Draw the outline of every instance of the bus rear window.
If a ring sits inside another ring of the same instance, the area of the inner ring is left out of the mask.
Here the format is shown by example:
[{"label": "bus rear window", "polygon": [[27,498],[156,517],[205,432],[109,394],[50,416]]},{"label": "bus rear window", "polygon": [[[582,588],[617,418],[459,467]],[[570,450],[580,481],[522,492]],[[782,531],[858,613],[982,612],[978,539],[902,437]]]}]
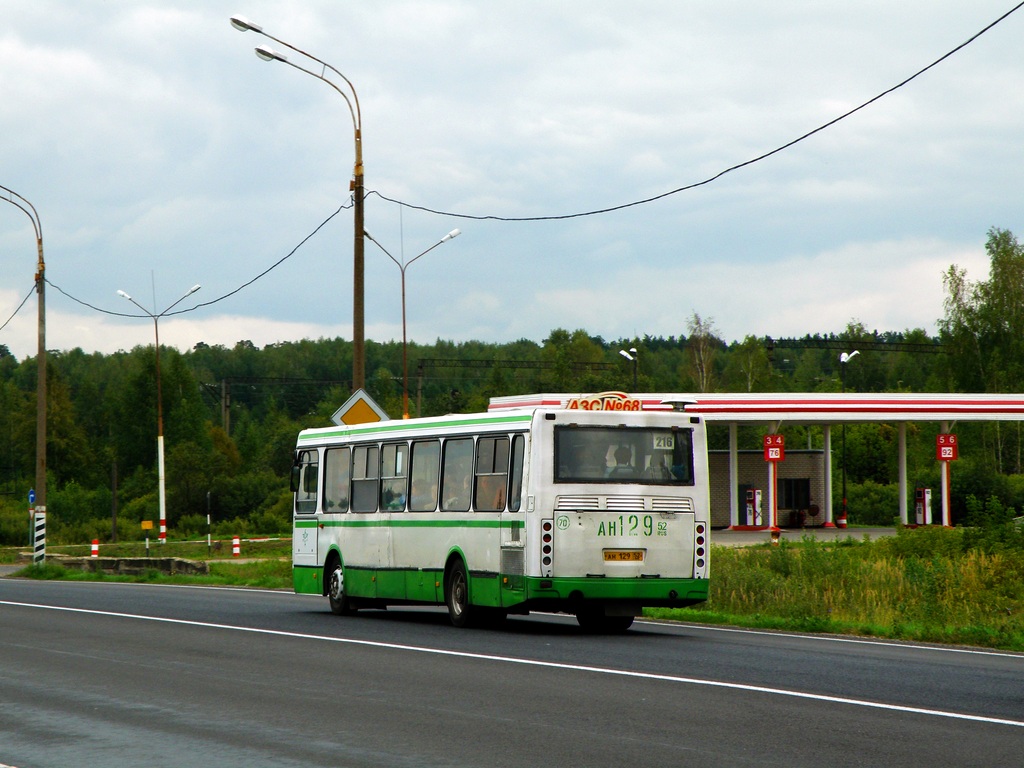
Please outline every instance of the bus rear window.
[{"label": "bus rear window", "polygon": [[694,484],[693,473],[692,432],[688,429],[665,429],[630,427],[603,427],[572,425],[556,426],[554,443],[555,459],[554,481],[564,483],[594,483],[690,485]]}]

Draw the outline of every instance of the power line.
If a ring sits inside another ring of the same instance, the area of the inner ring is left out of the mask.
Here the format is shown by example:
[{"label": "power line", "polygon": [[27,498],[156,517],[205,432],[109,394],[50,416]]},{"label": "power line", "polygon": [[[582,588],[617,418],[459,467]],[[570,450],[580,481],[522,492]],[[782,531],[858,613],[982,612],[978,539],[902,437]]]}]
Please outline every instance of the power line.
[{"label": "power line", "polygon": [[409,209],[437,215],[472,220],[484,220],[516,222],[562,220],[592,216],[614,212],[654,202],[676,194],[710,184],[728,174],[768,158],[783,151],[840,122],[904,86],[960,51],[1024,6],[1021,2],[963,42],[920,70],[870,99],[816,128],[782,145],[751,159],[731,166],[701,181],[691,183],[663,193],[631,202],[588,211],[568,214],[521,217],[509,217],[494,215],[476,215],[445,211],[408,203],[386,196],[375,190],[371,190],[366,194],[373,194],[386,201]]},{"label": "power line", "polygon": [[[773,156],[831,127],[906,85],[960,51],[1024,6],[1024,0],[960,44],[918,71],[856,107],[784,144],[749,160],[731,166],[703,180],[682,186],[660,194],[626,203],[593,210],[568,214],[525,217],[509,217],[494,215],[478,215],[450,212],[404,202],[387,196],[376,190],[367,190],[366,195],[375,195],[383,200],[409,209],[437,215],[474,220],[485,220],[515,222],[562,220],[586,217],[614,212],[654,202],[674,195],[710,184],[728,174]],[[231,291],[215,299],[187,308],[168,313],[167,316],[183,314],[216,304],[238,293],[266,275],[296,253],[298,249],[314,236],[330,221],[344,209],[352,207],[353,202],[340,206],[302,240],[287,254],[265,270]],[[120,317],[143,318],[147,316],[103,309],[72,295],[45,277],[44,281],[73,301],[100,313]]]},{"label": "power line", "polygon": [[765,346],[770,356],[776,349],[813,349],[848,350],[852,347],[867,351],[882,352],[903,352],[919,354],[938,354],[944,352],[944,346],[939,342],[910,342],[860,339],[822,338],[805,337],[800,339],[788,338],[774,339],[766,336]]},{"label": "power line", "polygon": [[[343,210],[352,207],[351,203],[342,205],[324,220],[296,245],[291,251],[269,267],[251,279],[242,284],[233,290],[213,300],[197,304],[192,307],[166,313],[161,317],[166,317],[188,313],[220,302],[236,294],[265,276],[291,257],[329,222]],[[144,318],[152,316],[118,312],[101,308],[72,295],[59,286],[46,279],[47,283],[68,298],[81,305],[103,314],[120,317],[137,318]]]},{"label": "power line", "polygon": [[8,319],[0,327],[0,332],[4,329],[25,305],[32,294],[37,289],[33,286],[23,300]]}]

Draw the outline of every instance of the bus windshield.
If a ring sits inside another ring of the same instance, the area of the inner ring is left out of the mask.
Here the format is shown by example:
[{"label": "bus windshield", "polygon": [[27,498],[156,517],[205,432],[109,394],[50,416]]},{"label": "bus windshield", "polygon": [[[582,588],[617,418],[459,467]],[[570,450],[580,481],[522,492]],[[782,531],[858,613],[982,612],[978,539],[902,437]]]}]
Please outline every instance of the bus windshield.
[{"label": "bus windshield", "polygon": [[559,483],[631,483],[670,485],[694,485],[692,442],[690,429],[673,429],[615,426],[556,425],[554,445],[555,458],[554,482]]}]

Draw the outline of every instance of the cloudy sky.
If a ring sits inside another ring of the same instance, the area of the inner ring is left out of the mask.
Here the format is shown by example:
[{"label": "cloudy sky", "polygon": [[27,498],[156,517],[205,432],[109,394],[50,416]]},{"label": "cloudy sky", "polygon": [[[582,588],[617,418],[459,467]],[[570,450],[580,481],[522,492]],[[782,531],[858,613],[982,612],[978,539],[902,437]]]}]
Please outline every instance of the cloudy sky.
[{"label": "cloudy sky", "polygon": [[[115,293],[122,289],[159,314],[198,282],[203,288],[160,323],[161,341],[185,349],[199,342],[230,345],[352,335],[352,126],[347,105],[331,87],[280,62],[261,62],[252,49],[275,42],[229,26],[235,13],[339,68],[357,88],[363,119],[367,230],[400,260],[414,258],[455,226],[463,232],[407,268],[409,337],[415,341],[545,339],[553,328],[583,329],[609,339],[683,334],[693,312],[712,319],[724,340],[842,331],[851,320],[876,330],[934,329],[942,311],[942,272],[955,262],[974,279],[986,278],[985,235],[993,225],[1023,235],[1024,10],[1016,12],[945,61],[861,111],[777,154],[691,189],[607,214],[557,218],[629,204],[695,184],[792,141],[887,90],[961,44],[1014,7],[1016,0],[932,0],[641,2],[242,0],[64,0],[0,0],[0,183],[29,199],[41,216],[46,259],[48,348],[110,352],[152,342],[153,323]],[[37,255],[29,218],[0,199],[0,324],[32,290]],[[401,338],[400,269],[367,241],[366,336],[381,341]],[[20,358],[35,354],[36,304],[33,296],[0,333],[0,341]],[[231,294],[282,259],[266,276]]]}]

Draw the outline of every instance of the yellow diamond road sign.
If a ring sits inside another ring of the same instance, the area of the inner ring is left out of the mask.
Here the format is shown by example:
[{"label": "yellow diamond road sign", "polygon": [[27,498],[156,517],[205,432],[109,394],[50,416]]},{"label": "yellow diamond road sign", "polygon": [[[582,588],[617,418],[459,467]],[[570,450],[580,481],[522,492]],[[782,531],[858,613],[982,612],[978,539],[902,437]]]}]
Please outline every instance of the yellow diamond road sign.
[{"label": "yellow diamond road sign", "polygon": [[349,426],[359,424],[376,422],[391,419],[387,414],[363,389],[359,389],[332,415],[332,422],[340,426]]}]

